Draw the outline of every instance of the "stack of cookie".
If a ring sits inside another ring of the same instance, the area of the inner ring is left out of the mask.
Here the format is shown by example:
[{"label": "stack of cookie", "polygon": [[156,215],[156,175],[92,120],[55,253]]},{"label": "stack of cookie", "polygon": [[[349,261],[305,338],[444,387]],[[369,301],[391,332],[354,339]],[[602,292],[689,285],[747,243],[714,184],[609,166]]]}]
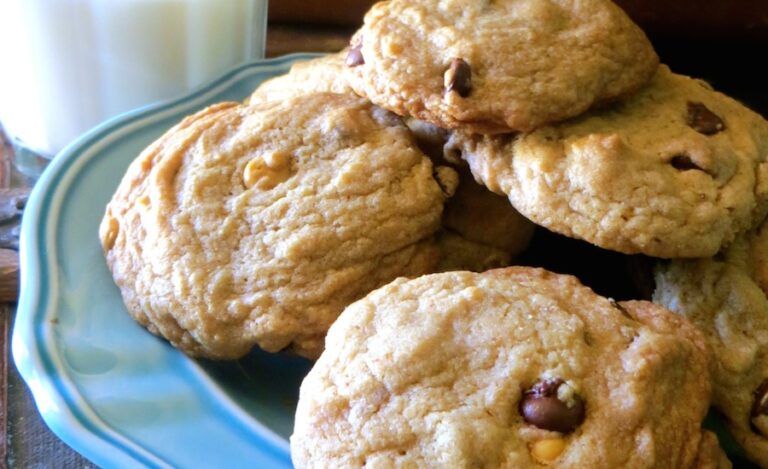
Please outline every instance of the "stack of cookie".
[{"label": "stack of cookie", "polygon": [[[700,427],[711,403],[753,461],[768,467],[768,239],[760,228],[768,210],[768,122],[701,81],[675,74],[660,62],[644,33],[609,0],[389,0],[374,6],[344,52],[295,65],[288,74],[263,83],[244,104],[222,103],[187,118],[144,151],[131,166],[110,203],[99,231],[107,260],[130,313],[146,327],[192,356],[235,360],[255,346],[273,352],[288,350],[318,361],[302,385],[291,448],[297,467],[541,467],[731,467],[714,436]],[[575,278],[532,267],[507,267],[529,242],[535,225],[612,251],[649,256],[656,265],[654,301],[617,302],[594,293]]]}]

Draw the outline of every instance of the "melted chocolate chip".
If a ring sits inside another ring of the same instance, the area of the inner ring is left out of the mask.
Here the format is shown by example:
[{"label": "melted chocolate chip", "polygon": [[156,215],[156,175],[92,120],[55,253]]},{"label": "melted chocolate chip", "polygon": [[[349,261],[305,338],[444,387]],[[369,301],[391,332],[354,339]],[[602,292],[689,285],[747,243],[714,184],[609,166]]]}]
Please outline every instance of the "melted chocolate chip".
[{"label": "melted chocolate chip", "polygon": [[570,407],[558,398],[557,392],[560,386],[564,384],[561,379],[554,379],[537,382],[531,389],[525,391],[519,406],[519,411],[526,422],[542,429],[564,433],[571,433],[584,420],[585,408],[583,400],[578,396],[573,397],[573,402]]},{"label": "melted chocolate chip", "polygon": [[350,67],[355,67],[364,64],[365,62],[361,49],[363,44],[358,44],[350,48],[346,57],[345,64]]},{"label": "melted chocolate chip", "polygon": [[762,382],[753,393],[754,399],[753,404],[751,410],[751,417],[756,417],[760,415],[768,415],[768,379],[762,380]]},{"label": "melted chocolate chip", "polygon": [[722,119],[707,108],[704,104],[700,103],[688,102],[687,107],[687,125],[702,134],[710,136],[726,129],[725,124]]},{"label": "melted chocolate chip", "polygon": [[464,59],[458,58],[454,58],[445,73],[444,78],[445,93],[455,91],[462,97],[466,97],[470,94],[472,86],[471,79],[471,67]]},{"label": "melted chocolate chip", "polygon": [[704,171],[704,169],[697,165],[689,156],[685,155],[676,155],[671,159],[669,163],[676,169],[681,171],[694,170]]}]

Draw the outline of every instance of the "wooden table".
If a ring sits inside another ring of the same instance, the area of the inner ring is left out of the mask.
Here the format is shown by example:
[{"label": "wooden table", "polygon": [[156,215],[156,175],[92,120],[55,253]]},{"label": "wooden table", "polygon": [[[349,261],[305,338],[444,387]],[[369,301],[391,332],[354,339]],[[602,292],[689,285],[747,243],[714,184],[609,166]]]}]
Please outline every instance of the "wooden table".
[{"label": "wooden table", "polygon": [[[10,361],[9,346],[14,303],[17,297],[18,258],[14,250],[0,249],[0,343],[0,466],[35,467],[93,467],[89,462],[70,449],[48,430],[37,413],[28,390]],[[757,60],[765,54],[767,43],[714,40],[682,40],[678,38],[655,38],[654,42],[663,61],[673,66],[674,71],[708,79],[719,89],[735,96],[768,116],[768,92],[764,86],[768,81],[768,72],[761,70]],[[318,28],[277,24],[272,24],[268,30],[267,57],[302,51],[330,52],[339,50],[346,45],[352,30],[347,28]],[[11,148],[0,139],[0,169],[0,176],[7,175],[7,163],[13,157]],[[754,57],[754,61],[743,61],[744,54]],[[740,54],[732,53],[738,49]]]}]

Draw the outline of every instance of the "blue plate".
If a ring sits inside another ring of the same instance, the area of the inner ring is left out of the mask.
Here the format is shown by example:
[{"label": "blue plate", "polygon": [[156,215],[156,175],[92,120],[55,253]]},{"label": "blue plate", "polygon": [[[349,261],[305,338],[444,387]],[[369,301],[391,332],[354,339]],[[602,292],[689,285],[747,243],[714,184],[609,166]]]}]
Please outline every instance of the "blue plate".
[{"label": "blue plate", "polygon": [[314,57],[310,54],[297,54],[244,65],[178,100],[125,114],[94,129],[63,150],[43,173],[27,204],[21,230],[21,293],[12,341],[15,363],[32,391],[39,410],[48,426],[65,442],[98,465],[110,467],[291,467],[288,443],[300,381],[311,365],[305,360],[256,352],[237,362],[217,363],[191,360],[135,323],[127,314],[103,258],[96,232],[105,207],[130,162],[148,145],[185,116],[217,101],[243,101],[261,81],[287,71],[293,62]]}]

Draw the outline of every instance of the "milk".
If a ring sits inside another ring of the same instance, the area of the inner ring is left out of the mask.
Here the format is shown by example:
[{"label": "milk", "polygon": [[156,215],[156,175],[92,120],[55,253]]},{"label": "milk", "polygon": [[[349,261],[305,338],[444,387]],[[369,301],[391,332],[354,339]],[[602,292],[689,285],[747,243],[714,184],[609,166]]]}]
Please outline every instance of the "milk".
[{"label": "milk", "polygon": [[9,135],[23,146],[51,157],[77,136],[105,119],[139,106],[177,96],[219,75],[237,64],[263,56],[266,21],[266,0],[0,0],[0,116],[0,121]]}]

